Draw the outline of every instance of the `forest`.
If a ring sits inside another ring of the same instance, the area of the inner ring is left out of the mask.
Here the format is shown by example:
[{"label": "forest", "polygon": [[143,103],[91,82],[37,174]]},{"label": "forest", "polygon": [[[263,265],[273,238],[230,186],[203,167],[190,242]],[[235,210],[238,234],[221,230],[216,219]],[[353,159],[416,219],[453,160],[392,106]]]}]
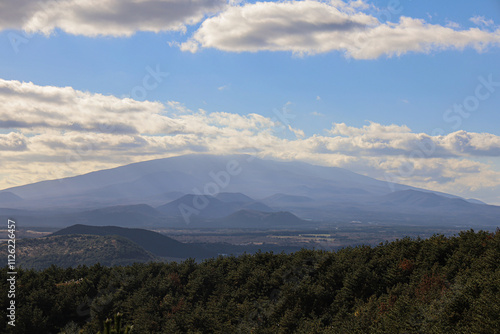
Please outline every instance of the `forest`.
[{"label": "forest", "polygon": [[[221,256],[198,263],[191,259],[181,262],[156,262],[108,267],[100,264],[65,268],[54,265],[44,270],[18,269],[16,284],[16,327],[9,326],[5,316],[0,319],[0,331],[8,333],[97,333],[112,322],[116,314],[121,313],[121,327],[132,327],[132,333],[486,333],[500,333],[500,229],[493,232],[468,230],[453,236],[435,235],[427,239],[405,238],[372,246],[347,247],[336,251],[302,250],[291,254],[262,252],[237,256]],[[3,267],[1,282],[3,292],[8,290],[7,267]],[[7,293],[1,293],[0,302],[4,310],[10,305]]]}]

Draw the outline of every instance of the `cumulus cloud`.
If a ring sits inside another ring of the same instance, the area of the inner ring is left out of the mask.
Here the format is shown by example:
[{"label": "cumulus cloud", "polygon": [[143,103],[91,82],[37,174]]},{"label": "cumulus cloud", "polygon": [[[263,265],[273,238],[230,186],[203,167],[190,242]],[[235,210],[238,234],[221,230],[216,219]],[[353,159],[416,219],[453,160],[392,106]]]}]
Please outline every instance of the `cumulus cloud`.
[{"label": "cumulus cloud", "polygon": [[[42,86],[18,81],[0,80],[0,161],[4,178],[0,180],[0,188],[80,174],[95,170],[114,167],[128,163],[198,152],[221,154],[252,152],[260,156],[280,159],[309,161],[325,165],[342,167],[374,177],[426,188],[457,193],[500,186],[500,173],[490,164],[481,161],[487,159],[497,159],[500,154],[500,137],[493,134],[458,131],[440,136],[416,133],[404,125],[371,123],[358,127],[335,122],[325,135],[307,136],[287,111],[286,127],[281,121],[254,113],[246,115],[224,112],[211,112],[201,109],[194,111],[188,109],[181,103],[173,101],[165,103],[135,100],[79,91],[69,87]],[[287,130],[294,135],[289,137],[286,132],[279,129]]]},{"label": "cumulus cloud", "polygon": [[299,55],[324,53],[334,51],[344,52],[347,57],[359,59],[376,59],[383,55],[390,57],[403,55],[409,52],[427,53],[432,51],[448,49],[463,49],[470,46],[480,52],[490,45],[500,45],[500,28],[492,32],[473,28],[465,30],[427,23],[423,20],[402,16],[397,23],[390,22],[382,23],[377,18],[361,11],[367,7],[361,0],[347,4],[341,1],[323,2],[310,0],[306,1],[272,2],[260,2],[230,7],[216,16],[206,19],[190,39],[181,45],[181,50],[195,52],[202,48],[214,48],[230,52],[289,51]]},{"label": "cumulus cloud", "polygon": [[202,48],[213,48],[230,52],[287,51],[300,55],[309,55],[337,51],[355,59],[374,59],[384,56],[399,56],[410,52],[423,53],[448,49],[474,48],[479,52],[490,46],[500,45],[500,28],[490,19],[480,16],[469,19],[479,27],[464,29],[450,20],[445,26],[429,23],[422,19],[401,16],[398,22],[383,22],[370,13],[379,13],[379,9],[360,0],[346,2],[339,0],[323,1],[317,0],[249,2],[217,0],[21,0],[0,2],[0,30],[11,29],[22,29],[30,33],[42,33],[48,35],[58,28],[69,34],[93,37],[100,36],[130,36],[139,31],[157,32],[166,31],[187,31],[187,26],[202,23],[192,36],[182,43],[173,42],[169,45],[180,45],[181,50],[195,52]]},{"label": "cumulus cloud", "polygon": [[170,30],[185,31],[187,25],[195,24],[203,19],[207,13],[214,13],[223,9],[226,5],[226,0],[143,0],[139,1],[131,0],[41,0],[23,0],[19,1],[3,1],[0,5],[0,30],[7,29],[21,29],[31,32],[40,32],[48,35],[57,28],[74,35],[95,36],[129,36],[138,31],[146,31],[157,32]]},{"label": "cumulus cloud", "polygon": [[359,128],[347,126],[343,123],[334,123],[332,128],[328,132],[332,137],[316,137],[316,140],[322,143],[321,148],[334,152],[362,152],[366,155],[398,155],[402,154],[421,158],[452,157],[458,158],[467,156],[472,157],[500,156],[500,137],[492,134],[484,133],[472,133],[461,130],[442,136],[431,136],[424,133],[414,133],[407,126],[391,125],[386,125],[370,122],[370,124]]}]

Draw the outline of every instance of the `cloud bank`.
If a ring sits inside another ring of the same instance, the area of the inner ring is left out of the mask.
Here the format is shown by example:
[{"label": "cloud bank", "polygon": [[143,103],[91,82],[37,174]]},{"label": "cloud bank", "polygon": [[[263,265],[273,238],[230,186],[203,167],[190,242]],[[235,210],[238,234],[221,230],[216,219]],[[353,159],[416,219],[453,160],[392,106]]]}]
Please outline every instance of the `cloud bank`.
[{"label": "cloud bank", "polygon": [[[190,39],[181,45],[182,50],[196,52],[201,48],[213,48],[229,52],[288,51],[301,55],[310,55],[335,51],[343,52],[346,56],[358,59],[374,59],[384,56],[399,56],[410,52],[425,53],[449,49],[461,50],[469,46],[480,52],[490,45],[500,45],[500,28],[492,31],[473,28],[462,30],[428,23],[423,20],[402,16],[397,23],[379,21],[377,17],[362,12],[368,6],[359,1],[347,5],[341,1],[324,2],[316,1],[290,1],[288,2],[260,2],[230,7],[216,16],[206,19]],[[493,22],[476,17],[471,21],[484,26],[494,26]]]},{"label": "cloud bank", "polygon": [[227,5],[225,0],[76,0],[22,0],[18,1],[3,1],[0,5],[0,30],[9,29],[22,29],[32,33],[40,32],[48,35],[58,28],[69,34],[93,37],[100,36],[129,36],[138,31],[145,31],[156,32],[173,30],[178,31],[185,31],[187,25],[192,25],[201,21],[207,14],[221,11]]},{"label": "cloud bank", "polygon": [[0,162],[2,169],[0,176],[0,189],[37,181],[81,174],[95,170],[114,167],[128,163],[189,153],[206,153],[223,154],[249,152],[264,157],[315,162],[319,164],[342,167],[374,177],[442,191],[457,193],[470,192],[500,187],[500,171],[495,169],[494,164],[483,162],[487,159],[497,159],[500,154],[500,137],[492,134],[458,131],[440,136],[416,133],[404,125],[384,125],[373,122],[361,127],[354,127],[335,122],[325,133],[308,136],[292,121],[288,124],[255,113],[246,115],[222,112],[190,111],[177,101],[165,103],[135,100],[79,91],[69,87],[41,86],[31,83],[0,79]]},{"label": "cloud bank", "polygon": [[182,43],[174,42],[185,51],[195,52],[205,48],[212,48],[228,52],[284,51],[300,55],[312,55],[336,51],[354,59],[374,59],[384,56],[399,56],[409,53],[427,53],[444,50],[472,48],[480,52],[489,47],[500,45],[500,28],[490,19],[478,15],[469,19],[476,27],[462,30],[457,23],[450,22],[446,25],[431,24],[422,19],[400,16],[397,23],[383,20],[385,9],[379,9],[360,0],[347,2],[339,0],[323,1],[311,0],[245,3],[240,1],[207,0],[21,0],[0,2],[0,30],[11,29],[21,29],[31,33],[51,34],[57,28],[69,34],[96,37],[102,36],[127,37],[139,31],[153,32],[170,31],[187,32],[187,27],[202,23],[192,35]]}]

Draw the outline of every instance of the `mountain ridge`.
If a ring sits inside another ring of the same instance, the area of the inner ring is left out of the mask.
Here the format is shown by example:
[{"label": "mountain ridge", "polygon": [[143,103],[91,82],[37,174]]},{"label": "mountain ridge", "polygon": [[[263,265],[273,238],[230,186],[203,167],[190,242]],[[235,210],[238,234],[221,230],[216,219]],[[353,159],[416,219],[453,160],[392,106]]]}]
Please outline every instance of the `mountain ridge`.
[{"label": "mountain ridge", "polygon": [[[457,196],[378,180],[336,167],[318,166],[298,161],[289,162],[263,159],[248,155],[235,155],[219,156],[207,154],[193,154],[136,163],[55,181],[47,181],[3,190],[24,198],[21,202],[0,210],[0,216],[7,209],[22,209],[40,213],[41,221],[50,222],[43,211],[60,212],[71,209],[72,215],[59,215],[56,220],[62,224],[71,219],[81,223],[91,222],[98,225],[143,226],[181,226],[191,222],[185,217],[191,217],[198,225],[207,220],[221,219],[243,209],[266,212],[287,211],[302,219],[329,223],[337,221],[372,220],[422,224],[435,220],[453,224],[476,224],[483,222],[493,224],[500,220],[500,207],[469,201]],[[148,205],[153,208],[146,207],[131,209],[119,205],[140,205]],[[208,201],[208,203],[197,205],[193,201]],[[181,206],[185,214],[178,210]]]}]

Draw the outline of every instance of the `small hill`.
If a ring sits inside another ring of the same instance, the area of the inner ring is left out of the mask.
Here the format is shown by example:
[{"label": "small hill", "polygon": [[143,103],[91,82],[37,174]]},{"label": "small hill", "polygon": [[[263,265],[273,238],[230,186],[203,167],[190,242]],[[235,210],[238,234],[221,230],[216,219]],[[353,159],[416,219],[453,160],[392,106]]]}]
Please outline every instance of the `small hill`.
[{"label": "small hill", "polygon": [[191,257],[202,259],[218,255],[196,245],[185,244],[157,232],[136,228],[126,228],[114,226],[93,226],[77,224],[58,231],[52,234],[53,236],[60,235],[79,235],[118,236],[126,238],[130,240],[146,250],[158,256],[173,258],[187,258]]},{"label": "small hill", "polygon": [[[79,265],[92,265],[98,263],[105,266],[124,265],[129,265],[138,262],[142,263],[152,261],[156,261],[159,259],[133,242],[123,237],[115,236],[79,235],[57,235],[48,237],[29,239],[21,239],[16,242],[16,265],[24,268],[43,269],[55,264],[62,267],[75,267]],[[7,258],[7,251],[6,247],[2,247],[0,253],[2,257]]]}]

